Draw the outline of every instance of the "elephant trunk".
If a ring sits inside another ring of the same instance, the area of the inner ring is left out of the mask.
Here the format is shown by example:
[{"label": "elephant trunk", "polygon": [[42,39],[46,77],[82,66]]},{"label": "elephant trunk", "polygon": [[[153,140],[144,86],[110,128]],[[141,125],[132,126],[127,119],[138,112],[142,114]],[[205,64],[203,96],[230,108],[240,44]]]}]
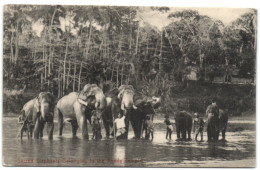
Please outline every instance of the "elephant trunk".
[{"label": "elephant trunk", "polygon": [[127,93],[123,95],[121,106],[121,110],[125,110],[126,109],[128,110],[132,108],[135,109],[137,109],[137,106],[134,105],[133,99],[133,95],[132,93],[128,93],[127,95]]},{"label": "elephant trunk", "polygon": [[41,104],[41,118],[44,120],[42,121],[46,121],[47,114],[50,112],[49,103],[45,103],[45,102]]},{"label": "elephant trunk", "polygon": [[106,98],[104,94],[102,93],[104,92],[100,92],[96,94],[95,97],[96,101],[95,104],[95,108],[98,109],[102,110],[105,109],[106,105]]}]

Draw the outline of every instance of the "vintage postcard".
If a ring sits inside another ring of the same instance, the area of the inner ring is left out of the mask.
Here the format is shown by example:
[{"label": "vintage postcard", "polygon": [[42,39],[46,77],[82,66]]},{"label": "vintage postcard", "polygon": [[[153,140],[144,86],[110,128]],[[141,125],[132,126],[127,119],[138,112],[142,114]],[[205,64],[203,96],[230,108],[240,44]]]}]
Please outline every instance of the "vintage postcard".
[{"label": "vintage postcard", "polygon": [[70,5],[4,5],[3,18],[3,96],[2,139],[2,166],[30,167],[34,166],[83,167],[197,167],[230,167],[243,168],[256,166],[256,78],[257,10],[249,8],[205,8],[160,6],[104,6]]}]

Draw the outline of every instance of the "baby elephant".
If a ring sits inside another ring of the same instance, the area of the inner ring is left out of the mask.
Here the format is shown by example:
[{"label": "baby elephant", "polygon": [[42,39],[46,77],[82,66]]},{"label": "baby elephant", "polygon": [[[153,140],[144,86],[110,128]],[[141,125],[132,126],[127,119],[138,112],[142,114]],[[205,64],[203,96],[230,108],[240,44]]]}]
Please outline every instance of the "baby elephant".
[{"label": "baby elephant", "polygon": [[95,111],[92,112],[94,112],[91,118],[92,127],[92,131],[93,133],[92,139],[102,139],[101,130],[100,121],[99,123],[100,118],[98,118],[97,113],[96,115]]},{"label": "baby elephant", "polygon": [[151,116],[149,115],[147,115],[143,126],[143,130],[145,131],[145,139],[150,139],[150,134],[153,140],[154,137],[153,133],[154,131],[154,125],[151,119]]}]

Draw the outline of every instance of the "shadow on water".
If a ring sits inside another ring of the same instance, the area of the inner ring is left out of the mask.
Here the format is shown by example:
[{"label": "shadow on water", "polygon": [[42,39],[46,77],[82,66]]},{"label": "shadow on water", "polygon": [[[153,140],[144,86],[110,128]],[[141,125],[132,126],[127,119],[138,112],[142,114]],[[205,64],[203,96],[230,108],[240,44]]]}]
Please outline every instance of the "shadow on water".
[{"label": "shadow on water", "polygon": [[[17,132],[17,128],[13,126],[17,121],[14,119],[3,120],[3,127],[8,129],[8,133],[3,133],[3,159],[5,165],[32,166],[117,166],[135,166],[139,167],[148,166],[150,167],[185,166],[191,167],[196,166],[203,166],[207,161],[213,161],[219,164],[217,165],[227,165],[222,161],[235,160],[255,159],[255,132],[251,131],[244,131],[243,133],[227,132],[227,142],[222,141],[214,142],[181,141],[175,141],[176,133],[172,134],[173,140],[165,140],[165,129],[156,129],[154,140],[142,140],[131,139],[133,136],[133,132],[129,133],[129,140],[116,140],[112,139],[92,140],[86,140],[81,138],[80,133],[78,133],[78,137],[72,138],[71,132],[70,128],[65,129],[63,137],[58,137],[56,131],[52,141],[47,140],[46,136],[42,139],[36,140],[24,138],[22,141],[15,138]],[[33,163],[25,163],[24,160],[33,160]]]}]

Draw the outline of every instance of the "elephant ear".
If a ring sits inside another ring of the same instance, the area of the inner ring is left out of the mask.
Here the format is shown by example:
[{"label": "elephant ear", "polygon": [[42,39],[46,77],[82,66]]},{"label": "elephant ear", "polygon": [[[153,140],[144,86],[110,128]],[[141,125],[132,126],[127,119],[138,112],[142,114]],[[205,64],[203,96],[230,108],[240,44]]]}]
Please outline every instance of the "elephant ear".
[{"label": "elephant ear", "polygon": [[110,97],[114,99],[116,99],[119,93],[119,90],[116,88],[111,89],[109,92],[106,93],[106,97]]},{"label": "elephant ear", "polygon": [[124,91],[127,87],[129,85],[122,85],[118,88],[119,92]]},{"label": "elephant ear", "polygon": [[83,90],[81,92],[84,94],[86,94],[90,92],[92,87],[92,85],[90,84],[86,84],[83,88]]},{"label": "elephant ear", "polygon": [[34,108],[35,108],[37,113],[40,112],[40,106],[39,97],[38,97],[36,98],[35,99],[34,104]]},{"label": "elephant ear", "polygon": [[122,94],[126,91],[124,90],[128,90],[134,92],[134,89],[132,85],[122,85],[117,89],[119,90],[118,99],[121,99],[122,98]]},{"label": "elephant ear", "polygon": [[137,99],[136,101],[135,99],[135,103],[134,101],[135,106],[139,107],[145,104],[147,102],[145,100],[141,99]]},{"label": "elephant ear", "polygon": [[82,92],[81,90],[81,95],[84,95],[82,96],[89,98],[87,97],[95,96],[96,92],[96,88],[98,88],[98,86],[94,84],[88,84],[84,86]]},{"label": "elephant ear", "polygon": [[126,89],[127,87],[127,85],[122,85],[118,88],[119,94],[118,93],[117,98],[121,100],[122,99],[122,95]]}]

